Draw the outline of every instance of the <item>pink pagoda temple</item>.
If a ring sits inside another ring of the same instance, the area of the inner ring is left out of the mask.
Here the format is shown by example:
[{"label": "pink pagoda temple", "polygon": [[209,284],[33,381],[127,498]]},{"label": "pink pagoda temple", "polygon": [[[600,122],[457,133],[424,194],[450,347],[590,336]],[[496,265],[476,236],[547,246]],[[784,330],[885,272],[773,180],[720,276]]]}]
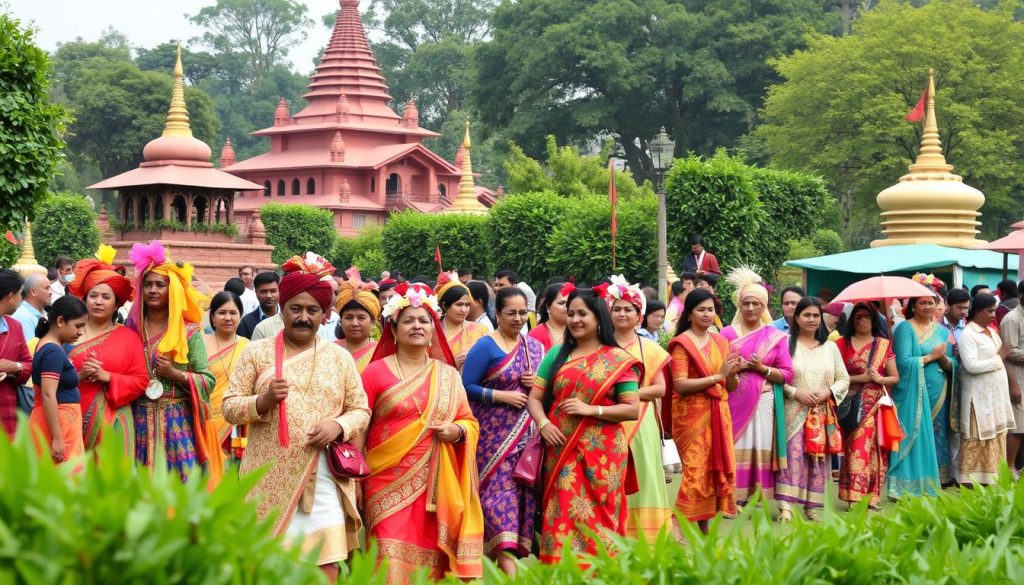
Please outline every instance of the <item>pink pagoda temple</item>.
[{"label": "pink pagoda temple", "polygon": [[[391,109],[388,87],[368,43],[358,9],[359,0],[340,0],[340,11],[321,63],[316,67],[305,95],[306,106],[293,115],[283,97],[277,107],[272,126],[253,133],[271,138],[270,152],[237,162],[229,139],[222,150],[219,167],[228,172],[264,187],[260,190],[241,192],[234,202],[234,217],[244,233],[256,210],[267,203],[308,204],[332,211],[339,234],[355,234],[365,225],[383,224],[390,212],[413,209],[425,212],[455,211],[482,214],[494,201],[492,192],[472,185],[468,133],[454,165],[421,144],[423,139],[440,135],[420,127],[417,106],[410,99],[400,116]],[[462,177],[468,177],[470,190]]]}]

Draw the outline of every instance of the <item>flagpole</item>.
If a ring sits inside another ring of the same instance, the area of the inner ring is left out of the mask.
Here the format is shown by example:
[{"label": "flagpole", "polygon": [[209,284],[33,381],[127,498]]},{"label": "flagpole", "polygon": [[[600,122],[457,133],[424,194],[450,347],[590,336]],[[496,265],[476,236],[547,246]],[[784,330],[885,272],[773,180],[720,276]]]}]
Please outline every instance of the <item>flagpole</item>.
[{"label": "flagpole", "polygon": [[617,272],[617,256],[616,252],[617,228],[617,188],[615,183],[614,166],[614,157],[609,158],[609,194],[611,205],[611,235],[613,268],[613,272]]}]

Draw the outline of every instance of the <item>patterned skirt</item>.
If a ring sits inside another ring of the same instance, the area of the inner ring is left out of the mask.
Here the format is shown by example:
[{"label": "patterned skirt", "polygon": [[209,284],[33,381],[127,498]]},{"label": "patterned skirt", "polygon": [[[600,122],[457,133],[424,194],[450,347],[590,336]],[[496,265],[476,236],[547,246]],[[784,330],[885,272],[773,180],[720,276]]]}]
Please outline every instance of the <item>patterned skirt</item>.
[{"label": "patterned skirt", "polygon": [[152,471],[161,457],[165,458],[168,469],[177,473],[184,482],[195,467],[200,467],[192,410],[189,398],[161,398],[155,401],[143,398],[132,404],[136,437],[135,454],[137,460]]}]

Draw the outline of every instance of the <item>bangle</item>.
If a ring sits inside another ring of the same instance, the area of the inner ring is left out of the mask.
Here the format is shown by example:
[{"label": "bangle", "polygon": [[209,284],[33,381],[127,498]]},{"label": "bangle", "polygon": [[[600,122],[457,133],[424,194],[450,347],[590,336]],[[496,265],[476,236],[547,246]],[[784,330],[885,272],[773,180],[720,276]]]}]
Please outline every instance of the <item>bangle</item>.
[{"label": "bangle", "polygon": [[597,408],[597,417],[602,417],[603,415],[603,407],[600,405],[598,405]]},{"label": "bangle", "polygon": [[459,432],[459,436],[456,440],[455,442],[457,443],[461,443],[465,439],[466,435],[466,430],[462,426],[455,423],[452,423],[458,428]]},{"label": "bangle", "polygon": [[764,374],[763,374],[766,379],[771,375],[772,371],[773,370],[769,367],[766,367]]},{"label": "bangle", "polygon": [[537,426],[538,431],[542,430],[542,429],[550,423],[550,419],[544,418]]}]

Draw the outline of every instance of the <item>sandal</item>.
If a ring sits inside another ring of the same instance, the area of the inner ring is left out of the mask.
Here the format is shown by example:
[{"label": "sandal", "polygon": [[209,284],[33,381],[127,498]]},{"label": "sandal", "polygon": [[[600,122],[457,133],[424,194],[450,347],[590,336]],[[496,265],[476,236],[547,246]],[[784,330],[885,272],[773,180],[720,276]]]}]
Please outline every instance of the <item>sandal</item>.
[{"label": "sandal", "polygon": [[820,519],[819,515],[817,511],[813,509],[805,509],[805,517],[810,521],[815,522]]},{"label": "sandal", "polygon": [[777,522],[782,523],[788,523],[792,521],[792,514],[791,510],[785,509],[780,510],[777,518]]}]

